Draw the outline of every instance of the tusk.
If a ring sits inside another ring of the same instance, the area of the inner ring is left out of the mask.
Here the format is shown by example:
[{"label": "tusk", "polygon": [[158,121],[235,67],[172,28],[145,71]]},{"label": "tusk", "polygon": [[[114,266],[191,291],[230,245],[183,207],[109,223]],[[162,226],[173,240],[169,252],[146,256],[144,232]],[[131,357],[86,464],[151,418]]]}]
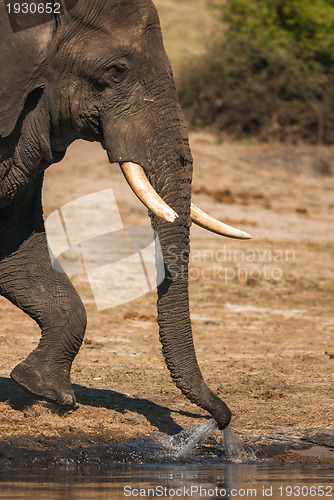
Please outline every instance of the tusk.
[{"label": "tusk", "polygon": [[191,206],[191,217],[194,223],[198,225],[203,228],[218,234],[229,237],[239,239],[251,239],[251,236],[247,233],[223,223],[203,211],[197,207],[192,203]]},{"label": "tusk", "polygon": [[154,189],[150,183],[143,169],[140,165],[130,162],[120,164],[123,173],[127,181],[131,188],[142,203],[158,217],[168,222],[173,222],[180,216],[167,204],[163,200]]},{"label": "tusk", "polygon": [[[127,181],[131,188],[142,203],[158,217],[168,222],[173,222],[180,216],[167,204],[163,200],[156,192],[148,180],[143,168],[139,165],[131,162],[126,162],[120,164],[123,173]],[[240,239],[249,239],[252,237],[247,233],[223,223],[209,215],[197,207],[192,202],[191,207],[191,217],[194,223],[208,230],[223,236]]]}]

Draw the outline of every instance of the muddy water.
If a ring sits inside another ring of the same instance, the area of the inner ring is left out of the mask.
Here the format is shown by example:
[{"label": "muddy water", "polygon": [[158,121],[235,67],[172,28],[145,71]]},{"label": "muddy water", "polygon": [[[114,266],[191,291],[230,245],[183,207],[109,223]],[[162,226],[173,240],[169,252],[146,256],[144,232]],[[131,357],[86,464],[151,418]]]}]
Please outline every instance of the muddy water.
[{"label": "muddy water", "polygon": [[[334,467],[290,465],[275,465],[263,462],[253,449],[245,446],[230,426],[224,430],[219,448],[204,452],[202,445],[212,434],[219,433],[216,422],[212,419],[203,424],[182,430],[179,434],[169,437],[158,434],[142,437],[127,445],[115,445],[113,451],[114,455],[101,455],[96,447],[97,457],[91,450],[87,457],[75,455],[46,460],[33,455],[19,463],[21,453],[17,456],[18,462],[13,467],[13,456],[8,455],[6,464],[0,471],[0,499],[85,499],[162,498],[230,498],[330,498],[334,496]],[[117,463],[117,453],[123,463]]]},{"label": "muddy water", "polygon": [[173,465],[148,465],[142,466],[112,465],[105,472],[62,467],[52,471],[46,470],[35,472],[22,471],[3,476],[0,485],[0,499],[60,499],[94,499],[155,498],[271,498],[275,499],[298,498],[334,498],[334,486],[333,469],[326,467],[291,465],[239,464],[203,465],[199,464],[193,465],[171,464]]}]

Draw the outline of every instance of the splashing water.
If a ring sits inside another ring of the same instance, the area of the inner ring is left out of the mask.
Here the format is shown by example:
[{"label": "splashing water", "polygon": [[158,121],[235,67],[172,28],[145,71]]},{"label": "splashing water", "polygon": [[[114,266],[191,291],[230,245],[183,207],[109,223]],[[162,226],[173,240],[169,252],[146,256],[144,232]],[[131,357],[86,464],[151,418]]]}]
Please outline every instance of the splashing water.
[{"label": "splashing water", "polygon": [[201,425],[195,426],[189,429],[185,429],[176,435],[166,438],[161,438],[160,441],[163,446],[166,447],[175,458],[183,457],[199,446],[211,435],[218,430],[218,425],[214,419],[210,419],[210,420]]},{"label": "splashing water", "polygon": [[[131,443],[137,453],[149,455],[153,455],[157,459],[165,460],[167,458],[177,459],[182,458],[188,455],[194,450],[200,447],[204,442],[208,438],[218,430],[217,422],[212,418],[203,424],[184,430],[173,436],[169,436],[158,434],[142,437]],[[224,444],[224,449],[225,455],[228,461],[236,463],[255,461],[256,457],[252,450],[245,451],[241,442],[234,432],[231,427],[227,427],[222,433],[222,441]]]},{"label": "splashing water", "polygon": [[235,463],[241,463],[247,461],[251,461],[257,459],[253,451],[246,452],[239,438],[235,434],[231,427],[229,426],[223,430],[224,449],[227,459]]}]

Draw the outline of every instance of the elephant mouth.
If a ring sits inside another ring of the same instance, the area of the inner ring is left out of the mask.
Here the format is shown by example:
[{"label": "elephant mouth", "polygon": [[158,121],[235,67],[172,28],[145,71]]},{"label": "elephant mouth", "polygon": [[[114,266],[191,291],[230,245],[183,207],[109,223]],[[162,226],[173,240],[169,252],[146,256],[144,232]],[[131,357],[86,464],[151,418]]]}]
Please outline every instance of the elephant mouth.
[{"label": "elephant mouth", "polygon": [[[170,223],[174,222],[179,216],[159,195],[155,190],[149,181],[142,167],[135,163],[130,162],[120,163],[121,169],[130,187],[142,203],[158,217]],[[232,238],[245,240],[252,238],[249,234],[226,224],[213,217],[200,209],[195,204],[191,203],[191,220],[197,225],[205,229],[220,235]]]}]

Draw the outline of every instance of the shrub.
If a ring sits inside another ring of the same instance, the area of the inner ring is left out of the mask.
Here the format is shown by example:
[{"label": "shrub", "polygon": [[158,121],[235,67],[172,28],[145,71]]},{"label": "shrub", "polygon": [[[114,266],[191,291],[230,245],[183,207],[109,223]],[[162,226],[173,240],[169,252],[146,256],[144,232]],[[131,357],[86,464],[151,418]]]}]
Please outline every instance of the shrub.
[{"label": "shrub", "polygon": [[316,62],[332,70],[334,51],[334,0],[228,0],[227,7],[220,2],[211,2],[218,11],[223,22],[227,22],[229,34],[240,34],[245,36],[253,46],[262,47],[275,52],[287,51],[305,61]]},{"label": "shrub", "polygon": [[179,92],[186,116],[192,126],[197,127],[210,126],[236,137],[255,136],[263,140],[280,140],[334,143],[334,73],[333,69],[334,45],[334,0],[256,0],[229,0],[226,8],[215,2],[223,22],[228,22],[228,27],[224,32],[221,39],[209,48],[207,54],[190,63],[182,72]]}]

